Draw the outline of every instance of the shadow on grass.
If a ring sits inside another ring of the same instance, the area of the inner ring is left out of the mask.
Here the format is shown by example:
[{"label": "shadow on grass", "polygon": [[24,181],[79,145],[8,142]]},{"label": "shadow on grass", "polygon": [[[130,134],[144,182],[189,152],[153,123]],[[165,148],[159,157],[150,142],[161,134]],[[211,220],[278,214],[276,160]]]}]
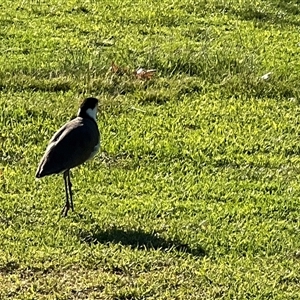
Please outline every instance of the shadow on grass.
[{"label": "shadow on grass", "polygon": [[[233,10],[233,13],[240,18],[245,21],[254,21],[258,23],[263,23],[261,24],[267,23],[264,25],[268,26],[268,22],[269,23],[280,25],[288,25],[299,26],[300,22],[296,20],[292,20],[289,18],[285,17],[284,13],[280,14],[279,12],[269,12],[267,9],[254,7],[246,7],[240,10]],[[295,8],[294,10],[291,9],[287,10],[288,6],[279,6],[278,8],[282,10],[285,10],[288,14],[293,15],[297,15],[299,10]]]},{"label": "shadow on grass", "polygon": [[8,262],[2,265],[0,265],[0,274],[3,275],[13,274],[14,272],[20,268],[20,266],[17,262],[11,261]]},{"label": "shadow on grass", "polygon": [[97,244],[99,243],[104,244],[109,243],[116,244],[120,244],[125,246],[129,246],[133,249],[146,250],[159,250],[168,252],[171,251],[186,253],[191,254],[195,256],[205,256],[205,250],[202,248],[192,249],[186,244],[182,243],[179,241],[169,240],[159,237],[159,233],[150,233],[144,232],[140,230],[135,231],[133,230],[125,230],[114,228],[103,231],[98,229],[93,232],[85,233],[81,233],[80,237],[83,242],[90,244]]}]

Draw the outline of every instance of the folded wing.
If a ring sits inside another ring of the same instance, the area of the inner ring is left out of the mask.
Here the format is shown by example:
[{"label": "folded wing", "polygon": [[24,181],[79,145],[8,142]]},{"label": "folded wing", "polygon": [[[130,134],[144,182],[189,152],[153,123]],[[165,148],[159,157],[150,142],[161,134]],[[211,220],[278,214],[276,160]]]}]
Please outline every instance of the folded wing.
[{"label": "folded wing", "polygon": [[41,177],[62,172],[75,167],[83,163],[89,159],[99,144],[99,131],[96,122],[93,120],[86,118],[77,117],[58,130],[51,139],[38,167],[36,177]]}]

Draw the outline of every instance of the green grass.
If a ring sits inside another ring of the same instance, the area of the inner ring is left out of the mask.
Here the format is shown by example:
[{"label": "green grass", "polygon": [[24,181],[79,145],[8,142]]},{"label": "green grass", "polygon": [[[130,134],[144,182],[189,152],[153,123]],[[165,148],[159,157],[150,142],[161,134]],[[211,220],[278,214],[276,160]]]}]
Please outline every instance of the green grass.
[{"label": "green grass", "polygon": [[[300,275],[299,201],[300,195],[299,97],[300,85],[299,43],[300,7],[297,1],[188,1],[107,1],[13,1],[3,0],[0,5],[1,46],[0,55],[0,299],[299,299]],[[72,171],[75,211],[66,218],[58,217],[64,202],[64,188],[62,176],[52,176],[36,181],[34,177],[37,165],[52,134],[75,114],[81,99],[90,94],[101,100],[98,122],[102,137],[101,151],[93,160]],[[132,73],[138,67],[158,69],[150,81],[137,80]],[[124,74],[114,74],[109,71],[112,61],[128,71]],[[273,72],[269,80],[260,79],[267,72]]]}]

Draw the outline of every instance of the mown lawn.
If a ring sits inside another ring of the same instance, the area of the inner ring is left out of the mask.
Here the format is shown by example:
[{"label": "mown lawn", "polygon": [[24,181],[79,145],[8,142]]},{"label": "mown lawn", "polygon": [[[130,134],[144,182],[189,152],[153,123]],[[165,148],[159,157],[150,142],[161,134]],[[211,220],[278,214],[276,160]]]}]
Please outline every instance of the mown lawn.
[{"label": "mown lawn", "polygon": [[[142,1],[115,0],[105,1],[21,1],[1,0],[0,9],[0,182],[0,299],[300,299],[300,221],[299,217],[300,205],[299,82],[300,66],[300,4],[296,1],[263,0],[199,1],[182,0]],[[98,122],[102,137],[101,151],[93,160],[72,171],[75,211],[62,219],[59,214],[64,202],[63,176],[52,176],[36,181],[34,177],[38,163],[52,134],[75,114],[82,99],[92,94],[101,100]],[[157,70],[150,80],[139,79],[132,73],[139,67]],[[118,70],[110,69],[113,62]]]}]

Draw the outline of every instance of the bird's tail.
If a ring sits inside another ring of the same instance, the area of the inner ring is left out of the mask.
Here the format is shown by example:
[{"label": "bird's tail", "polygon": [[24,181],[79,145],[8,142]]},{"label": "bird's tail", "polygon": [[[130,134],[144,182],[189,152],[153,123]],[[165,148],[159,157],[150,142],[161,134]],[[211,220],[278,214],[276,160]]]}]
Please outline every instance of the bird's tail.
[{"label": "bird's tail", "polygon": [[42,171],[42,170],[39,169],[41,168],[38,168],[35,175],[36,178],[40,178],[44,176],[45,176]]},{"label": "bird's tail", "polygon": [[37,169],[35,176],[37,178],[41,178],[45,176],[49,175],[49,172],[47,172],[47,168],[44,167],[44,161],[42,160]]}]

